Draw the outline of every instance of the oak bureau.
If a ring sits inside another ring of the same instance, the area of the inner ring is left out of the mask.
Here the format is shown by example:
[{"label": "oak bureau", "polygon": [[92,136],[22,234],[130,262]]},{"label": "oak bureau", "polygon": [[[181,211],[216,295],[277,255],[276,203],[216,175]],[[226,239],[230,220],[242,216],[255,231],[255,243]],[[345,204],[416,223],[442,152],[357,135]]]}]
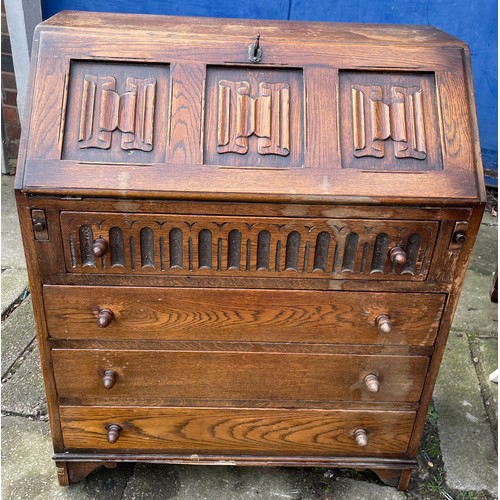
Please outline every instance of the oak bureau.
[{"label": "oak bureau", "polygon": [[465,44],[432,27],[253,21],[63,12],[38,26],[35,37],[29,95],[16,188],[46,390],[59,484],[79,481],[101,464],[111,468],[119,462],[341,467],[372,469],[387,483],[406,490],[413,469],[430,399],[485,201],[469,51]]}]

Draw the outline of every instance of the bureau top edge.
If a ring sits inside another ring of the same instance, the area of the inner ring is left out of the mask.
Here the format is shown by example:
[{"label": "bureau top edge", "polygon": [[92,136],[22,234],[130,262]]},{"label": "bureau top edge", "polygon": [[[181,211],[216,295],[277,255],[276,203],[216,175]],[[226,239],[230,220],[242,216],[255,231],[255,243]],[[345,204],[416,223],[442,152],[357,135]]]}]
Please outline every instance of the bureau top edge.
[{"label": "bureau top edge", "polygon": [[202,38],[219,36],[222,28],[225,37],[248,38],[248,29],[260,29],[262,37],[278,40],[286,40],[289,32],[293,32],[295,38],[303,43],[322,42],[333,43],[345,42],[354,43],[409,44],[417,42],[420,44],[465,46],[464,42],[433,26],[425,25],[400,24],[396,25],[361,23],[310,22],[275,20],[173,16],[138,14],[131,15],[118,13],[67,11],[61,11],[38,26],[38,31],[64,29],[83,30],[87,32],[92,30],[125,31],[129,34],[135,31],[142,31],[166,33],[172,37],[178,36],[183,37],[188,34]]}]

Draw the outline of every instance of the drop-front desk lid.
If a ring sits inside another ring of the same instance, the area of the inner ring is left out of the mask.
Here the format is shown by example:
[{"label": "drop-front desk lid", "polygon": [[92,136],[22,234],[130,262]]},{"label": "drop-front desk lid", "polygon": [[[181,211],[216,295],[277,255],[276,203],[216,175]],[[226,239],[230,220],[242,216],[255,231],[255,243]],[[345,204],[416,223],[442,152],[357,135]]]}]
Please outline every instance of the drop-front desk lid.
[{"label": "drop-front desk lid", "polygon": [[17,188],[30,193],[159,198],[351,203],[456,204],[481,202],[484,195],[469,51],[465,44],[432,27],[288,22],[63,12],[37,27],[32,62],[32,89],[28,102]]}]

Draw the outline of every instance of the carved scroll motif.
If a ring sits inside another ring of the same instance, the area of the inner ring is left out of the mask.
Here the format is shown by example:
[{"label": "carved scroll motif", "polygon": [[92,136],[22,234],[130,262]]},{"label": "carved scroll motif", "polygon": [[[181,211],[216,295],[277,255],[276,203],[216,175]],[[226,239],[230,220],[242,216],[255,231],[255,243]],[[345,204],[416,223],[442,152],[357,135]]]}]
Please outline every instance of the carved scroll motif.
[{"label": "carved scroll motif", "polygon": [[264,155],[273,154],[286,157],[290,152],[290,121],[289,104],[290,92],[289,85],[285,83],[274,83],[260,82],[259,87],[259,97],[255,98],[250,97],[251,90],[249,82],[243,81],[236,82],[234,81],[220,80],[218,90],[217,153],[230,153],[246,154],[248,150],[248,138],[253,135],[259,137],[257,148],[259,154]]},{"label": "carved scroll motif", "polygon": [[390,103],[383,102],[383,88],[379,86],[353,85],[351,89],[354,157],[371,156],[381,158],[385,156],[385,141],[390,138],[394,141],[394,153],[397,158],[412,158],[423,160],[427,157],[421,87],[410,87],[394,86],[390,87]]},{"label": "carved scroll motif", "polygon": [[112,133],[117,129],[121,131],[121,149],[126,150],[135,150],[149,151],[153,150],[153,138],[154,112],[156,92],[156,80],[152,78],[142,79],[131,77],[126,78],[126,91],[121,95],[116,92],[116,78],[109,76],[101,76],[85,75],[83,84],[82,103],[80,115],[79,144],[80,149],[91,148],[110,149]]}]

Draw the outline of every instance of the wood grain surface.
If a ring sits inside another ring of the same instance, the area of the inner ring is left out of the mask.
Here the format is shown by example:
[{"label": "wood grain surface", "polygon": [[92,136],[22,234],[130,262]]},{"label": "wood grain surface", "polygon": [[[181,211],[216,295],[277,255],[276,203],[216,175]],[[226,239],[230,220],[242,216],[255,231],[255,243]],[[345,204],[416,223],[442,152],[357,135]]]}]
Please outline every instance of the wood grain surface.
[{"label": "wood grain surface", "polygon": [[[433,345],[445,300],[443,294],[328,292],[307,291],[174,288],[44,286],[44,295],[49,331],[52,338],[80,338],[108,340],[114,339],[213,340],[281,342],[300,342],[393,345]],[[115,317],[107,328],[99,328],[97,321],[98,311],[105,308],[111,310]],[[383,314],[388,315],[392,323],[391,333],[384,333],[376,327],[376,318]]]},{"label": "wood grain surface", "polygon": [[[348,454],[353,456],[378,455],[386,457],[405,455],[415,416],[414,412],[383,411],[273,410],[264,409],[254,410],[221,409],[159,408],[81,407],[61,406],[62,426],[65,446],[68,450],[87,449],[114,451],[129,451],[147,450],[151,453],[167,450],[171,453],[181,452],[188,454],[221,453],[225,452],[247,454],[280,456],[291,454],[306,456],[340,456]],[[106,425],[118,424],[123,430],[116,444],[109,444],[106,437]],[[353,432],[358,428],[367,429],[368,445],[364,448],[359,448],[354,441]]]},{"label": "wood grain surface", "polygon": [[[52,353],[58,395],[62,403],[76,405],[104,405],[141,403],[148,406],[159,405],[166,400],[183,399],[188,406],[190,400],[241,400],[270,401],[277,406],[283,405],[282,401],[296,401],[295,406],[301,407],[301,400],[323,401],[374,401],[415,402],[419,400],[426,373],[428,358],[424,357],[337,355],[229,352],[135,351],[86,350],[54,349]],[[373,393],[368,390],[363,378],[370,374],[375,375],[380,383],[378,393]],[[116,382],[109,390],[103,386],[103,376],[106,371],[114,371]]]}]

